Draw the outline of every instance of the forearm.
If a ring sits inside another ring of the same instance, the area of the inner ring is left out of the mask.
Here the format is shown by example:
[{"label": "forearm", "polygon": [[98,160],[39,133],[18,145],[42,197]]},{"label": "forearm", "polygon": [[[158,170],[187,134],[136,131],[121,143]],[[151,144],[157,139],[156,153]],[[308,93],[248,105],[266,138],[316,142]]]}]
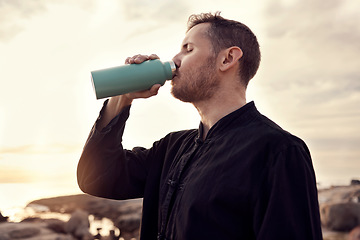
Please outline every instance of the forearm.
[{"label": "forearm", "polygon": [[[97,196],[108,197],[106,192],[111,192],[105,189],[114,184],[109,181],[116,178],[110,178],[107,180],[103,177],[113,175],[107,171],[112,169],[113,171],[117,156],[123,155],[122,153],[123,149],[121,144],[122,134],[129,111],[125,109],[117,116],[109,120],[114,119],[110,124],[105,124],[106,120],[103,121],[106,110],[109,110],[108,105],[110,101],[109,100],[105,102],[98,119],[95,123],[86,142],[78,164],[77,173],[78,182],[80,189],[86,193]],[[102,123],[106,125],[102,127],[98,124]],[[118,153],[114,155],[115,151]]]},{"label": "forearm", "polygon": [[99,131],[101,131],[104,127],[108,125],[111,120],[115,117],[126,107],[131,105],[132,101],[133,100],[123,95],[120,96],[112,97],[109,101],[105,108],[102,118],[99,121],[97,126]]},{"label": "forearm", "polygon": [[[146,176],[146,171],[144,165],[145,159],[147,159],[147,150],[140,148],[134,151],[124,150],[122,144],[122,136],[127,118],[128,118],[130,106],[133,100],[139,98],[148,98],[157,94],[161,84],[156,84],[150,89],[137,92],[133,92],[111,98],[105,102],[98,119],[91,131],[78,164],[77,174],[79,187],[85,192],[94,195],[104,197],[120,199],[137,197],[141,197]],[[158,58],[155,54],[151,56],[140,56],[126,59],[126,64],[140,63],[146,60]]]},{"label": "forearm", "polygon": [[145,151],[141,152],[134,152],[123,149],[122,144],[122,136],[126,121],[129,115],[129,107],[124,107],[123,111],[118,114],[104,129],[100,130],[98,124],[102,119],[108,102],[105,102],[104,107],[101,111],[99,119],[95,124],[85,145],[78,164],[77,173],[78,183],[81,190],[86,193],[101,197],[117,199],[126,199],[130,198],[141,197],[144,183],[146,175],[144,167]]}]

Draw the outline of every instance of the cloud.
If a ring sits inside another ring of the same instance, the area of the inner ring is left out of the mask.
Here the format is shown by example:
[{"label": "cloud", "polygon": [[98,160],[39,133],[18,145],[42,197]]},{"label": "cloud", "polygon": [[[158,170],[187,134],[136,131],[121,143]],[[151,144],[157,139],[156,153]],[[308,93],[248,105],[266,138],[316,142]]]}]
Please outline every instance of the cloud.
[{"label": "cloud", "polygon": [[73,1],[67,0],[29,0],[25,1],[19,0],[0,0],[0,41],[6,42],[11,40],[25,28],[26,21],[39,14],[46,12],[49,4],[65,4],[77,6],[83,9],[90,10],[94,7],[94,0],[90,1],[84,0]]},{"label": "cloud", "polygon": [[164,0],[156,0],[152,1],[142,0],[122,0],[120,6],[122,10],[121,14],[123,15],[125,21],[133,26],[133,30],[128,34],[126,39],[129,40],[141,36],[146,39],[151,33],[158,32],[153,35],[159,35],[158,31],[163,31],[171,26],[178,23],[184,25],[184,33],[185,31],[186,21],[189,14],[190,9],[188,5],[187,1],[179,1],[175,2]]},{"label": "cloud", "polygon": [[189,7],[185,1],[179,1],[175,2],[164,0],[156,0],[152,1],[144,0],[125,0],[120,2],[122,2],[125,16],[126,20],[133,21],[144,21],[145,19],[145,24],[150,21],[155,21],[159,23],[166,24],[172,22],[181,21],[183,20],[183,16],[188,14]]},{"label": "cloud", "polygon": [[[290,55],[297,54],[302,58],[296,60],[308,60],[299,63],[309,68],[312,65],[317,68],[313,70],[327,70],[331,74],[342,69],[346,72],[357,69],[358,62],[357,57],[360,51],[360,27],[358,23],[360,20],[360,15],[342,11],[350,0],[331,0],[327,1],[315,0],[301,0],[290,6],[282,6],[279,2],[269,5],[265,13],[267,24],[267,35],[269,39],[278,42],[280,46],[285,43],[285,48],[292,47],[291,52],[281,51],[282,48],[275,49],[275,52],[286,55],[287,59],[294,60]],[[341,61],[347,61],[346,63]]]},{"label": "cloud", "polygon": [[360,156],[360,152],[357,150],[360,142],[360,72],[359,67],[360,43],[360,16],[357,12],[360,6],[358,2],[350,0],[296,0],[288,2],[276,0],[268,2],[264,12],[265,32],[262,46],[263,58],[260,86],[266,95],[275,96],[267,98],[268,104],[275,107],[274,114],[282,121],[280,125],[284,125],[290,131],[305,138],[306,142],[310,145],[321,181],[325,179],[330,179],[334,171],[327,167],[328,162],[332,162],[331,166],[345,172],[353,172],[359,170],[358,160]]},{"label": "cloud", "polygon": [[[44,2],[40,0],[30,0],[26,1],[18,0],[1,0],[0,3],[0,8],[2,9],[3,13],[7,13],[6,12],[5,10],[9,10],[12,12],[17,12],[20,16],[25,17],[29,17],[34,14],[45,9],[44,6]],[[11,15],[11,12],[10,14],[7,15]]]},{"label": "cloud", "polygon": [[360,41],[360,16],[352,8],[352,0],[331,0],[327,1],[317,0],[304,0],[294,2],[289,5],[276,1],[271,2],[266,9],[265,13],[266,23],[266,42],[264,48],[264,75],[273,81],[265,83],[267,88],[281,92],[289,91],[306,104],[322,104],[327,105],[334,100],[342,101],[345,97],[349,102],[353,101],[356,95],[360,94],[360,73],[359,69]]},{"label": "cloud", "polygon": [[0,0],[0,41],[7,41],[11,39],[19,33],[23,28],[21,22],[26,19],[31,17],[32,15],[36,14],[45,10],[45,6],[41,1],[37,0],[22,1],[20,0]]}]

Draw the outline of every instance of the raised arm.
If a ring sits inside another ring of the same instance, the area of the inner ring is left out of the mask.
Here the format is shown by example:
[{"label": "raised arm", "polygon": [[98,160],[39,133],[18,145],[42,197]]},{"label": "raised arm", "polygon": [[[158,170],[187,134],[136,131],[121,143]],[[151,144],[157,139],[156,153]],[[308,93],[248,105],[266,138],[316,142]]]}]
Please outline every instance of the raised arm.
[{"label": "raised arm", "polygon": [[[129,114],[130,106],[133,100],[137,98],[147,98],[157,94],[160,85],[154,85],[151,89],[134,93],[130,93],[114,97],[105,102],[100,114],[89,135],[78,164],[77,173],[78,185],[83,192],[93,195],[101,197],[117,199],[124,199],[142,197],[144,187],[147,174],[146,165],[146,161],[151,161],[152,149],[147,149],[138,147],[130,151],[123,149],[122,142],[122,136]],[[145,55],[139,55],[126,59],[126,64],[138,64],[148,60],[158,58],[156,55],[147,56]]]},{"label": "raised arm", "polygon": [[[160,84],[155,84],[151,89],[138,92],[130,93],[118,96],[112,97],[107,104],[102,117],[98,124],[99,131],[108,125],[110,121],[122,111],[125,107],[130,106],[133,100],[137,98],[148,98],[152,96],[157,95],[158,91],[161,86]],[[125,64],[139,64],[147,60],[151,60],[160,58],[157,55],[153,54],[149,56],[145,55],[136,55],[132,57],[128,57],[125,61]]]}]

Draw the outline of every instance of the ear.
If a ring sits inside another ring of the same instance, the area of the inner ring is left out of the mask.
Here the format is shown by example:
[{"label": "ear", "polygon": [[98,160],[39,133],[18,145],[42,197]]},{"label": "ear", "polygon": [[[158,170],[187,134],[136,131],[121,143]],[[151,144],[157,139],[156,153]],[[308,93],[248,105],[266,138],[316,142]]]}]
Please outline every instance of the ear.
[{"label": "ear", "polygon": [[220,70],[222,71],[226,71],[231,68],[237,65],[238,64],[238,60],[243,56],[243,52],[242,51],[239,47],[234,46],[223,50],[223,51],[221,55],[221,63]]}]

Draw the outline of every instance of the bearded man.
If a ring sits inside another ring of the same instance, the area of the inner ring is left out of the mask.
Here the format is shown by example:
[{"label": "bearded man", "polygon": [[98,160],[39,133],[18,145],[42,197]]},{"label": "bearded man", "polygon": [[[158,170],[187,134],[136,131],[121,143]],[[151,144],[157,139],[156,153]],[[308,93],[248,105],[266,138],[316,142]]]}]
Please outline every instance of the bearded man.
[{"label": "bearded man", "polygon": [[[258,112],[253,102],[246,102],[246,87],[256,73],[260,62],[260,52],[257,38],[249,28],[241,23],[223,18],[217,13],[194,15],[190,16],[188,30],[181,46],[181,51],[172,59],[178,68],[172,80],[172,95],[182,101],[192,103],[202,118],[198,129],[171,132],[148,149],[138,147],[128,150],[122,148],[122,136],[132,101],[138,98],[146,98],[156,95],[161,85],[155,85],[149,90],[113,97],[106,101],[86,143],[78,165],[78,184],[85,193],[105,198],[120,199],[143,198],[143,211],[141,231],[141,239],[172,239],[191,240],[228,239],[257,240],[322,240],[315,175],[309,151],[305,143],[297,137],[292,135]],[[155,55],[137,55],[126,59],[126,64],[138,64],[144,61],[159,58]]]}]

